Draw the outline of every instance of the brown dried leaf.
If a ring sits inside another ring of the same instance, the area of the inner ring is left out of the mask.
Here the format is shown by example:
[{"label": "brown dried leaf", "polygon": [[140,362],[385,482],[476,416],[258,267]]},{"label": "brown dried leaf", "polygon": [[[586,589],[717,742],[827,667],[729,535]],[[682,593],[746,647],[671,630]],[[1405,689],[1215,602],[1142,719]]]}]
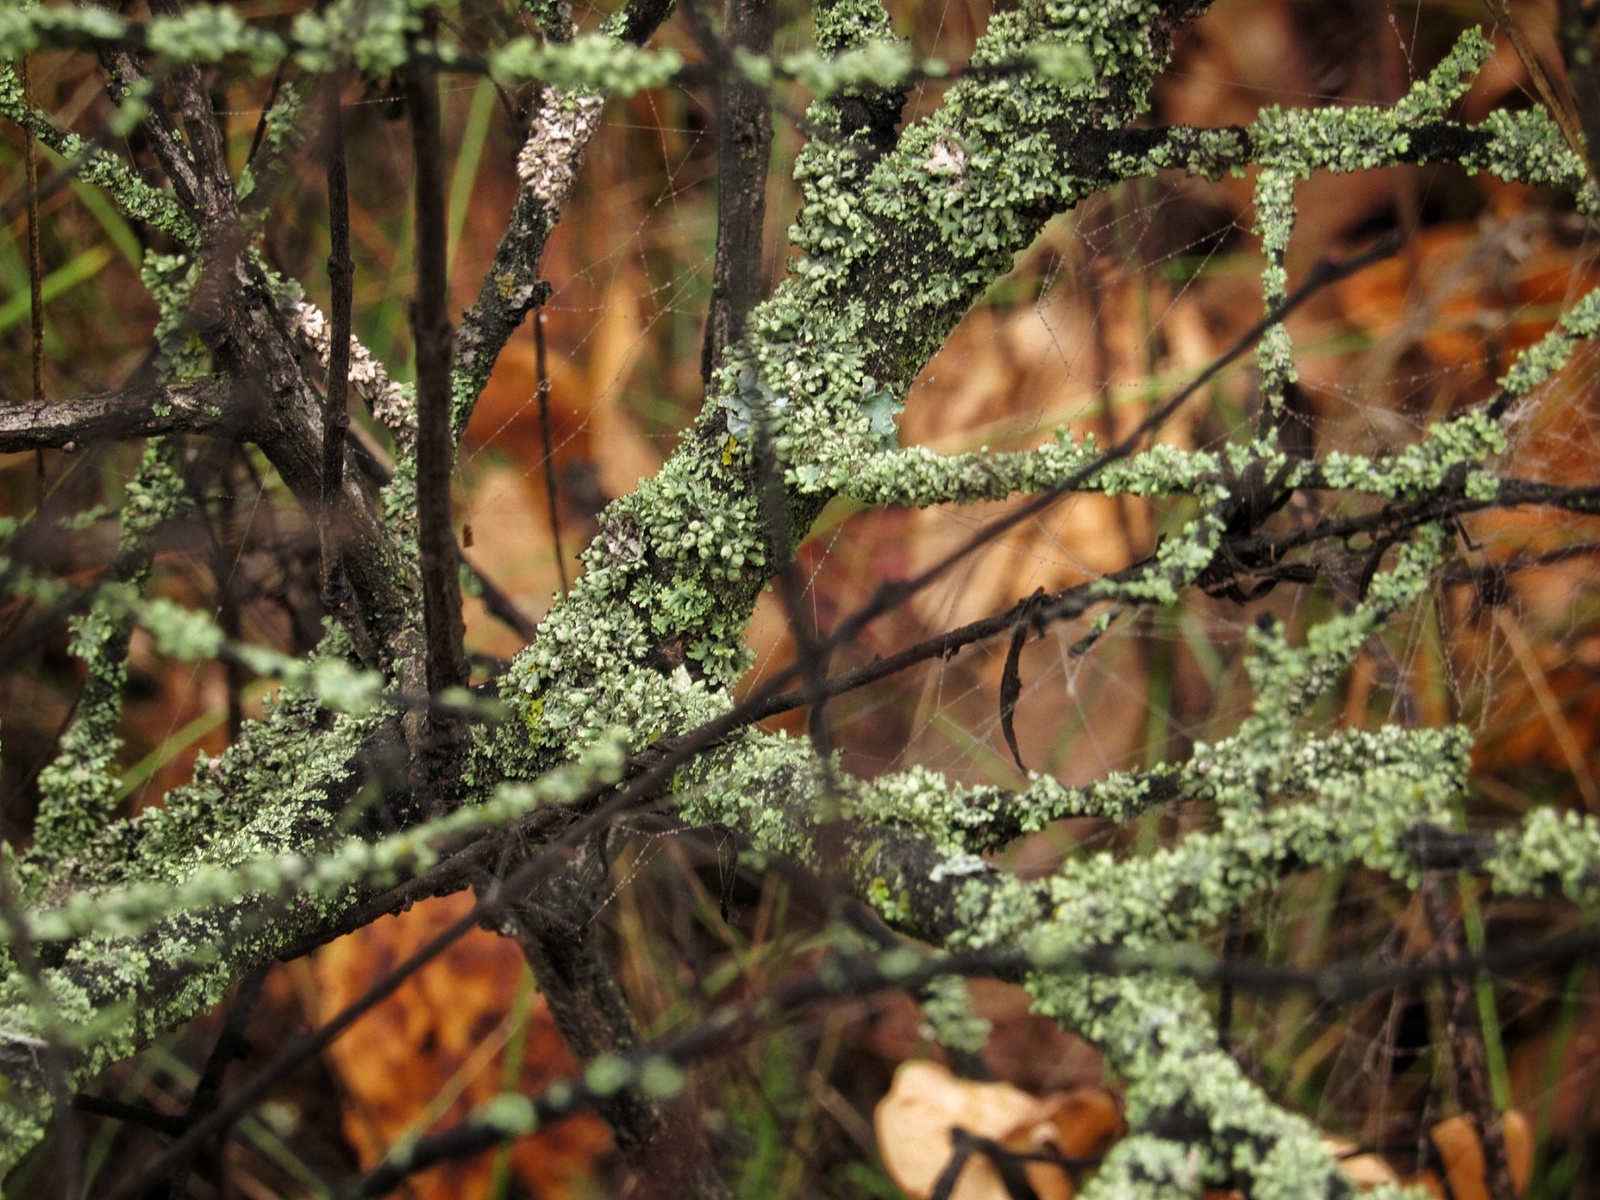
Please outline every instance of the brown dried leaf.
[{"label": "brown dried leaf", "polygon": [[[902,1063],[889,1093],[877,1107],[874,1120],[880,1151],[891,1178],[915,1200],[927,1198],[953,1154],[951,1131],[957,1128],[992,1140],[1020,1153],[1054,1153],[1073,1159],[1098,1157],[1122,1134],[1122,1120],[1115,1100],[1101,1088],[1082,1088],[1040,1100],[1005,1083],[982,1083],[959,1079],[944,1066],[927,1060]],[[991,1162],[975,1154],[962,1170],[951,1200],[1006,1200],[1006,1192]],[[1027,1179],[1041,1200],[1071,1200],[1075,1190],[1065,1171],[1043,1162],[1026,1166]]]},{"label": "brown dried leaf", "polygon": [[1355,1154],[1356,1143],[1341,1138],[1325,1137],[1322,1143],[1328,1152],[1338,1158],[1342,1167],[1359,1186],[1368,1187],[1399,1182],[1399,1176],[1385,1159],[1376,1154]]},{"label": "brown dried leaf", "polygon": [[[1476,1124],[1469,1116],[1459,1115],[1434,1125],[1430,1136],[1439,1153],[1453,1200],[1492,1200],[1486,1177],[1486,1166]],[[1515,1109],[1502,1113],[1501,1124],[1513,1186],[1519,1196],[1524,1192],[1531,1174],[1533,1155],[1533,1140],[1530,1126],[1526,1118]]]},{"label": "brown dried leaf", "polygon": [[[329,1063],[348,1093],[343,1129],[365,1168],[371,1168],[406,1134],[449,1127],[501,1090],[504,1049],[510,1031],[505,1022],[524,970],[521,955],[510,942],[474,928],[363,1017],[326,1052]],[[324,1021],[361,995],[380,976],[471,908],[472,895],[464,893],[422,903],[402,915],[383,919],[322,949],[314,962]],[[549,1200],[590,1195],[597,1182],[596,1161],[609,1151],[610,1137],[598,1116],[580,1115],[514,1145],[514,1169],[528,1187]],[[524,1047],[517,1085],[525,1094],[538,1094],[549,1082],[573,1072],[574,1063],[541,997],[536,997],[523,1031]],[[445,1164],[415,1177],[409,1185],[417,1200],[470,1200],[490,1194],[492,1155]]]}]

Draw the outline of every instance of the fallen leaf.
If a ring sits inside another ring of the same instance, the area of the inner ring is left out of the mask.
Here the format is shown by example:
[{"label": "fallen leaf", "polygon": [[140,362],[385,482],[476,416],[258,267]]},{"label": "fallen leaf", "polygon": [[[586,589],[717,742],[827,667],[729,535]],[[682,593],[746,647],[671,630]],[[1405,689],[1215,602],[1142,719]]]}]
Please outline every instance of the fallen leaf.
[{"label": "fallen leaf", "polygon": [[[916,1200],[928,1197],[954,1154],[953,1129],[990,1139],[1017,1153],[1051,1153],[1071,1159],[1097,1158],[1121,1135],[1122,1118],[1115,1100],[1101,1088],[1082,1088],[1039,1099],[1006,1083],[986,1083],[958,1079],[944,1066],[927,1060],[902,1063],[889,1092],[875,1110],[875,1130],[885,1166],[896,1183]],[[974,1153],[962,1170],[950,1200],[1006,1200],[1006,1191],[990,1159]],[[1071,1200],[1076,1190],[1066,1171],[1046,1163],[1029,1163],[1024,1170],[1039,1200]]]},{"label": "fallen leaf", "polygon": [[1341,1166],[1358,1186],[1369,1187],[1399,1182],[1399,1177],[1390,1164],[1379,1155],[1370,1153],[1356,1154],[1357,1144],[1345,1139],[1326,1137],[1322,1140],[1324,1148],[1339,1160]]},{"label": "fallen leaf", "polygon": [[[506,1047],[517,1036],[507,1019],[522,978],[523,958],[509,941],[473,928],[359,1020],[327,1050],[327,1060],[348,1093],[343,1130],[366,1170],[376,1165],[402,1136],[447,1128],[502,1090]],[[474,900],[469,892],[420,903],[404,914],[380,920],[323,948],[314,962],[323,1021],[363,994],[380,976],[466,912]],[[610,1136],[600,1118],[585,1113],[561,1122],[514,1145],[511,1162],[524,1185],[546,1200],[591,1196],[599,1183],[598,1161],[610,1151]],[[541,996],[534,996],[520,1035],[523,1049],[515,1086],[526,1095],[538,1095],[550,1082],[573,1073],[574,1063]],[[493,1155],[481,1155],[448,1163],[413,1177],[408,1187],[416,1200],[474,1200],[491,1195]]]},{"label": "fallen leaf", "polygon": [[[1468,1116],[1459,1115],[1434,1125],[1430,1136],[1439,1154],[1451,1194],[1455,1200],[1492,1200],[1486,1177],[1486,1167],[1476,1122]],[[1510,1110],[1501,1115],[1501,1126],[1513,1187],[1519,1196],[1525,1191],[1531,1174],[1533,1155],[1533,1139],[1528,1121],[1519,1111]]]}]

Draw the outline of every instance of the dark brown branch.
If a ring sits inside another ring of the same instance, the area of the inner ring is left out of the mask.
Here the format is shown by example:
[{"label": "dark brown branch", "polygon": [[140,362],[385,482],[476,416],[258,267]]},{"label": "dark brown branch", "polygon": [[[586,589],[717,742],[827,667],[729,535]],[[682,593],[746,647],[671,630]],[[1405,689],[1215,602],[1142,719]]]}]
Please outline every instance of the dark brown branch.
[{"label": "dark brown branch", "polygon": [[[531,643],[537,635],[537,623],[519,608],[503,588],[474,564],[458,546],[458,552],[476,590],[489,614],[520,636],[525,643]],[[346,430],[345,452],[360,475],[378,488],[387,486],[393,479],[392,470],[382,452],[366,441],[363,432],[358,428]]]},{"label": "dark brown branch", "polygon": [[[1472,974],[1454,968],[1445,980],[1448,1038],[1454,1064],[1460,1101],[1474,1117],[1483,1153],[1486,1181],[1492,1200],[1518,1200],[1511,1174],[1503,1130],[1489,1081],[1484,1035],[1477,1008]],[[1442,874],[1433,871],[1424,878],[1418,893],[1435,941],[1435,956],[1444,964],[1458,969],[1465,956],[1459,944]]]},{"label": "dark brown branch", "polygon": [[[249,1045],[245,1037],[246,1027],[262,995],[268,972],[267,968],[259,968],[243,980],[227,1013],[224,1023],[182,1119],[186,1126],[214,1108],[219,1101],[222,1085],[228,1066],[248,1053]],[[188,1181],[195,1156],[191,1153],[173,1173],[169,1189],[170,1200],[185,1200]]]},{"label": "dark brown branch", "polygon": [[170,1137],[180,1136],[188,1126],[188,1120],[183,1113],[166,1113],[147,1107],[86,1093],[79,1093],[72,1099],[73,1107],[90,1115],[120,1121],[150,1129]]},{"label": "dark brown branch", "polygon": [[[405,77],[414,158],[416,291],[411,313],[416,362],[417,414],[417,476],[418,538],[424,607],[426,687],[433,697],[464,685],[467,679],[459,574],[459,553],[452,525],[452,485],[455,445],[451,429],[451,360],[454,342],[446,308],[449,299],[444,164],[436,80],[433,75],[414,70]],[[436,711],[428,717],[429,733],[425,753],[432,761],[430,784],[439,789],[450,777],[449,767],[463,743],[467,728],[457,716]],[[448,806],[444,796],[436,792],[431,803]]]},{"label": "dark brown branch", "polygon": [[[149,96],[146,104],[147,112],[141,128],[160,162],[178,200],[192,215],[198,212],[201,187],[189,152],[176,125],[160,95],[156,93]],[[130,51],[120,46],[99,46],[99,59],[116,89],[124,93],[131,93],[142,86],[146,79]]]},{"label": "dark brown branch", "polygon": [[349,374],[352,309],[353,265],[350,257],[349,200],[338,76],[330,74],[322,82],[325,153],[330,227],[330,249],[327,267],[331,284],[329,357],[322,427],[321,503],[317,514],[324,604],[332,611],[344,613],[350,606],[342,564],[344,531],[341,523],[345,443],[349,426]]},{"label": "dark brown branch", "polygon": [[[182,117],[190,156],[194,162],[197,214],[203,225],[217,224],[224,227],[237,215],[236,192],[221,125],[215,113],[199,67],[190,62],[171,65],[168,81]],[[180,0],[149,0],[152,14],[163,16],[180,16],[184,9]]]},{"label": "dark brown branch", "polygon": [[[520,946],[562,1035],[581,1065],[605,1054],[626,1054],[637,1049],[642,1038],[604,954],[595,920],[603,901],[607,874],[596,838],[577,852],[541,886],[508,906],[500,929]],[[636,1178],[636,1194],[649,1200],[728,1196],[716,1171],[692,1114],[681,1105],[655,1099],[634,1088],[625,1088],[597,1105]]]},{"label": "dark brown branch", "polygon": [[[240,218],[220,127],[197,69],[176,68],[171,80],[188,135],[187,148],[169,134],[151,142],[170,177],[192,172],[202,248],[202,272],[194,292],[189,320],[215,356],[217,368],[232,378],[241,397],[249,397],[249,425],[238,432],[258,444],[302,506],[314,515],[323,509],[325,401],[312,384],[290,330],[296,318],[279,307],[284,298],[249,251],[249,236]],[[414,591],[390,531],[383,526],[362,488],[345,477],[343,519],[347,524],[343,559],[356,611],[342,615],[358,647],[370,646],[380,668],[407,656],[414,620]],[[158,0],[152,7],[163,14],[180,10],[177,0]]]},{"label": "dark brown branch", "polygon": [[717,237],[711,301],[702,354],[702,375],[707,384],[727,349],[741,337],[746,317],[760,296],[763,278],[762,235],[765,211],[765,192],[774,131],[766,91],[751,84],[732,69],[732,51],[739,47],[764,56],[771,51],[776,7],[772,0],[728,0],[724,37],[719,41],[705,25],[698,3],[685,6],[701,45],[723,69],[714,89],[717,164]]},{"label": "dark brown branch", "polygon": [[536,350],[537,391],[541,447],[553,550],[562,593],[570,589],[567,566],[561,536],[558,489],[556,480],[550,403],[552,386],[548,368],[546,339],[544,326],[545,313],[542,305],[536,309],[532,323]]},{"label": "dark brown branch", "polygon": [[0,453],[36,449],[71,449],[91,443],[187,432],[208,432],[223,424],[235,389],[225,375],[157,386],[142,386],[42,403],[0,405]]},{"label": "dark brown branch", "polygon": [[[44,362],[44,325],[38,189],[37,146],[33,131],[24,129],[25,186],[27,205],[26,235],[30,296],[31,399],[36,406],[44,402],[43,368]],[[25,55],[20,62],[20,81],[25,103],[31,103],[30,75],[28,60]],[[42,491],[38,503],[43,504],[44,499]]]}]

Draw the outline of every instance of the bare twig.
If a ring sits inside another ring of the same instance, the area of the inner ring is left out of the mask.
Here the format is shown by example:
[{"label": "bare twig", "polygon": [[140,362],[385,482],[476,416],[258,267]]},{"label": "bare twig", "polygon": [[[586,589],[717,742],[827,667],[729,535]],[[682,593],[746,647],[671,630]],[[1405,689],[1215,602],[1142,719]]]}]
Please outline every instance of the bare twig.
[{"label": "bare twig", "polygon": [[1455,934],[1455,924],[1440,872],[1430,872],[1424,879],[1418,893],[1435,940],[1436,958],[1451,969],[1446,978],[1449,1045],[1453,1056],[1460,1099],[1475,1118],[1483,1153],[1486,1180],[1492,1200],[1518,1200],[1512,1180],[1503,1129],[1488,1078],[1486,1050],[1474,992],[1473,973],[1460,969],[1464,955]]},{"label": "bare twig", "polygon": [[[248,1052],[245,1030],[263,992],[268,972],[267,968],[259,968],[246,977],[240,984],[183,1118],[186,1124],[191,1124],[201,1115],[210,1111],[218,1102],[224,1077],[230,1064]],[[174,1170],[169,1189],[170,1200],[184,1200],[195,1155],[191,1154]]]},{"label": "bare twig", "polygon": [[545,313],[542,304],[536,308],[532,322],[536,354],[537,392],[542,455],[553,550],[562,592],[568,591],[570,586],[566,561],[562,544],[550,409],[551,381],[548,369],[545,329]]},{"label": "bare twig", "polygon": [[[417,383],[417,482],[420,565],[423,586],[427,689],[436,696],[465,684],[467,677],[459,579],[459,554],[452,526],[452,481],[455,444],[451,429],[451,380],[452,332],[447,313],[449,296],[443,156],[436,80],[431,74],[416,70],[405,73],[405,86],[411,125],[414,162],[416,295],[412,307]],[[431,761],[432,806],[449,806],[443,789],[450,777],[448,765],[457,756],[467,730],[457,717],[437,712],[428,719],[429,732],[424,753]]]},{"label": "bare twig", "polygon": [[[37,152],[36,139],[31,131],[24,129],[25,184],[27,205],[27,252],[30,294],[31,346],[31,386],[33,403],[38,406],[44,403],[43,367],[44,363],[44,323],[39,215]],[[19,72],[24,101],[31,104],[30,78],[28,57],[23,55]]]},{"label": "bare twig", "polygon": [[[236,193],[223,132],[199,67],[192,63],[178,63],[171,66],[168,81],[184,123],[188,150],[195,167],[197,213],[203,224],[224,228],[234,220],[237,212]],[[150,9],[155,15],[180,16],[183,10],[180,0],[149,0]]]},{"label": "bare twig", "polygon": [[342,502],[345,437],[349,426],[348,405],[353,267],[350,256],[349,204],[338,75],[330,74],[322,81],[323,110],[330,235],[328,266],[331,288],[330,312],[331,327],[322,433],[322,504],[317,518],[323,575],[322,587],[325,604],[337,611],[345,606],[343,571],[340,566],[342,532],[338,520]]}]

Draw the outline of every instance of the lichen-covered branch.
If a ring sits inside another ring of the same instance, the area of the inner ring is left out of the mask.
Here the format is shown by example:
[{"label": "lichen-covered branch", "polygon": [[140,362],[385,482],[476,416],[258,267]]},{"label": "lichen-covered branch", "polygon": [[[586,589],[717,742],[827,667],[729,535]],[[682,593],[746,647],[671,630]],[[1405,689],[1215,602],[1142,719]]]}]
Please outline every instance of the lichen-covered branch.
[{"label": "lichen-covered branch", "polygon": [[128,651],[133,625],[131,615],[117,602],[120,592],[138,593],[148,576],[156,534],[187,505],[175,445],[165,437],[149,441],[138,476],[129,486],[113,580],[74,624],[72,652],[86,664],[87,674],[72,720],[63,735],[57,755],[40,774],[41,799],[34,830],[33,861],[46,867],[77,858],[113,817],[120,796],[116,767]]},{"label": "lichen-covered branch", "polygon": [[[474,406],[505,343],[544,294],[538,272],[545,245],[570,196],[588,144],[597,129],[606,98],[603,91],[549,87],[544,90],[517,159],[518,191],[508,220],[474,305],[468,310],[457,333],[452,388],[452,419],[457,438],[464,432]],[[672,0],[634,0],[606,25],[601,35],[617,47],[643,45],[670,11]]]},{"label": "lichen-covered branch", "polygon": [[74,449],[94,443],[181,433],[202,433],[243,423],[244,417],[233,404],[234,387],[227,377],[215,376],[203,379],[178,381],[163,385],[136,386],[109,392],[88,394],[62,400],[0,405],[0,453],[36,449]]},{"label": "lichen-covered branch", "polygon": [[[886,918],[909,932],[953,949],[1014,945],[1042,955],[1103,946],[1139,951],[1190,940],[1290,871],[1359,861],[1406,876],[1416,869],[1402,847],[1405,833],[1420,822],[1443,821],[1465,781],[1469,740],[1462,730],[1355,732],[1319,739],[1302,736],[1297,718],[1388,616],[1412,603],[1425,587],[1440,541],[1435,532],[1403,551],[1394,569],[1374,580],[1367,600],[1349,616],[1315,627],[1305,648],[1290,648],[1277,631],[1258,633],[1251,662],[1257,705],[1234,738],[1197,748],[1191,760],[1164,776],[1160,793],[1215,805],[1220,826],[1143,857],[1119,860],[1108,852],[1065,863],[1050,879],[1028,884],[999,872],[972,850],[990,843],[986,827],[998,817],[1025,831],[1066,815],[1132,816],[1151,798],[1150,781],[1116,780],[1079,792],[1041,778],[1023,794],[965,793],[926,771],[917,771],[854,787],[842,803],[850,832],[842,870]],[[1203,996],[1191,983],[1167,978],[1133,980],[1039,974],[1028,981],[1040,1008],[1093,1038],[1128,1082],[1131,1137],[1116,1146],[1090,1191],[1105,1196],[1154,1196],[1206,1186],[1241,1187],[1260,1197],[1348,1192],[1312,1125],[1277,1108],[1219,1047]],[[800,743],[765,736],[698,773],[685,813],[745,830],[757,848],[820,864],[812,837],[823,798],[816,766]]]},{"label": "lichen-covered branch", "polygon": [[[66,1050],[79,1077],[100,1069],[216,1000],[241,973],[337,929],[376,894],[546,806],[570,802],[642,755],[676,754],[651,800],[736,830],[753,850],[836,872],[902,932],[954,949],[1013,951],[1038,962],[1106,948],[1161,952],[1202,936],[1243,903],[1298,871],[1359,863],[1415,885],[1420,831],[1448,840],[1470,742],[1459,728],[1308,732],[1310,710],[1391,618],[1419,604],[1447,551],[1447,523],[1472,508],[1540,502],[1593,511],[1593,492],[1501,476],[1502,415],[1549,379],[1600,326],[1600,293],[1590,293],[1507,371],[1494,402],[1439,422],[1397,454],[1299,460],[1274,443],[1275,410],[1294,381],[1293,347],[1282,324],[1296,183],[1310,175],[1439,160],[1595,200],[1582,165],[1538,109],[1462,127],[1448,117],[1489,48],[1471,35],[1393,107],[1266,112],[1243,129],[1135,128],[1177,28],[1205,6],[1198,0],[1029,1],[995,17],[937,112],[900,129],[902,93],[916,68],[876,0],[830,0],[816,12],[818,57],[804,62],[730,51],[738,95],[752,101],[784,74],[814,83],[790,276],[774,296],[711,339],[721,353],[700,417],[658,475],[603,511],[580,578],[499,684],[510,719],[471,727],[467,760],[451,759],[457,811],[422,822],[417,724],[463,672],[426,670],[415,499],[426,492],[435,577],[448,528],[448,459],[500,350],[540,295],[539,261],[601,116],[606,91],[674,77],[682,62],[637,48],[667,9],[644,0],[589,38],[520,39],[475,61],[425,28],[420,4],[338,0],[282,29],[248,25],[230,7],[157,5],[146,23],[97,9],[31,9],[0,16],[0,51],[89,44],[103,51],[122,87],[138,92],[134,50],[169,68],[188,140],[159,107],[145,113],[172,195],[28,109],[11,73],[0,74],[0,112],[21,123],[181,251],[144,264],[161,309],[161,367],[173,380],[199,368],[196,332],[217,375],[151,392],[0,417],[0,447],[203,427],[256,443],[303,504],[325,503],[324,404],[306,359],[327,369],[334,334],[296,286],[269,271],[252,245],[269,177],[233,182],[195,65],[228,57],[377,75],[462,66],[546,81],[519,159],[516,205],[486,280],[457,337],[445,430],[443,277],[432,264],[427,449],[420,466],[414,398],[352,339],[349,381],[395,435],[400,461],[380,495],[343,480],[345,555],[360,629],[334,630],[271,712],[159,808],[113,823],[111,753],[120,653],[137,599],[118,592],[79,630],[93,697],[48,779],[38,852],[17,873],[30,911],[11,927],[50,947],[47,1014],[28,979],[0,977],[0,1164],[39,1137],[48,1105],[34,1050],[40,1030],[79,1029]],[[834,494],[877,505],[968,502],[1074,489],[1191,499],[1176,531],[1130,569],[1005,614],[1008,627],[1084,614],[1092,604],[1163,606],[1251,571],[1276,572],[1310,542],[1372,535],[1347,612],[1313,623],[1295,644],[1275,625],[1253,633],[1247,662],[1255,705],[1233,734],[1154,770],[1073,789],[1041,776],[1016,791],[959,788],[927,769],[855,781],[802,742],[744,729],[730,693],[750,659],[742,637],[760,591]],[[895,419],[912,381],[963,315],[1053,217],[1111,184],[1172,168],[1213,176],[1254,166],[1265,269],[1259,436],[1236,445],[1111,455],[1066,437],[1020,454],[947,456],[897,447]],[[1194,982],[1157,975],[1131,980],[1037,971],[1027,981],[1039,1008],[1096,1040],[1127,1084],[1132,1135],[1114,1149],[1089,1194],[1132,1198],[1240,1187],[1259,1197],[1341,1195],[1350,1189],[1309,1123],[1278,1108],[1219,1048],[1206,997]],[[1494,840],[1450,847],[1502,888],[1599,903],[1600,825],[1539,810]],[[1210,806],[1213,827],[1148,853],[1076,857],[1042,880],[998,870],[984,855],[1061,817],[1131,818],[1174,800]],[[585,1078],[632,1034],[591,938],[570,940],[532,894],[513,907],[513,925],[576,1029],[592,1016],[610,1032]],[[645,1144],[664,1135],[659,1105],[682,1081],[613,1075],[607,1098]],[[1296,489],[1345,492],[1365,510],[1265,530],[1265,518]],[[144,608],[168,640],[220,654],[220,633]],[[280,158],[299,138],[288,100],[277,114]],[[371,644],[378,671],[353,678],[352,645]]]}]

